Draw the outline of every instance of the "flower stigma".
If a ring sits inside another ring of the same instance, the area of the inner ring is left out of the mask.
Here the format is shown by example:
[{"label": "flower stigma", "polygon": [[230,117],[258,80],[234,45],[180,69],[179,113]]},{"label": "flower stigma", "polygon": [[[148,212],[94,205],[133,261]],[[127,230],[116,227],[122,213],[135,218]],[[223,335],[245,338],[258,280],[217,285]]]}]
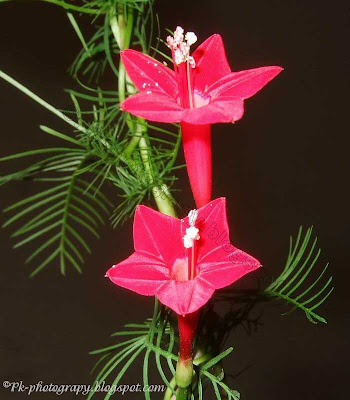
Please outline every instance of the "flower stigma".
[{"label": "flower stigma", "polygon": [[184,247],[188,250],[188,276],[190,280],[193,280],[195,276],[196,266],[195,267],[196,261],[196,256],[195,241],[200,239],[199,229],[194,226],[198,217],[198,210],[191,210],[188,215],[189,223],[190,227],[186,229],[186,233],[183,238],[184,243]]},{"label": "flower stigma", "polygon": [[196,210],[191,210],[188,215],[190,227],[186,229],[186,233],[184,237],[183,238],[184,243],[184,247],[188,249],[193,247],[194,243],[194,240],[200,240],[199,229],[195,227],[195,223],[197,219],[198,215],[198,211]]}]

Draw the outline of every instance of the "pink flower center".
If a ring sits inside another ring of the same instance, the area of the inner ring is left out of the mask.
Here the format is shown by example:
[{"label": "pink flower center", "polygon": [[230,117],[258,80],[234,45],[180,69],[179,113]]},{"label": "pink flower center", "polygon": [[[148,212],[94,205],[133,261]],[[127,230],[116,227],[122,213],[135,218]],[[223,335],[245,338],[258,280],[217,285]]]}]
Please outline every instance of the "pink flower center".
[{"label": "pink flower center", "polygon": [[183,258],[179,259],[176,259],[171,269],[171,278],[176,281],[180,282],[189,280],[188,279],[188,263],[187,259]]},{"label": "pink flower center", "polygon": [[194,90],[194,104],[195,108],[199,108],[209,104],[210,100],[210,98],[209,96],[205,96],[200,92],[196,90]]},{"label": "pink flower center", "polygon": [[[189,268],[189,259],[187,258],[177,258],[171,268],[170,273],[170,278],[178,282],[181,282],[190,280],[191,278],[189,274],[190,273]],[[197,266],[195,266],[195,273],[193,278],[192,279],[197,275],[199,271]]]}]

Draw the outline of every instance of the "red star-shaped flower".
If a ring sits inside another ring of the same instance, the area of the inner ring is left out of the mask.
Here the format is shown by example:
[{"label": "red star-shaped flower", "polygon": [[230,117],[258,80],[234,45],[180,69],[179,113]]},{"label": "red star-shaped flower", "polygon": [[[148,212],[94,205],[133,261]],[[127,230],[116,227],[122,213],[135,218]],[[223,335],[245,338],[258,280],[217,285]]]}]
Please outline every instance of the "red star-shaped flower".
[{"label": "red star-shaped flower", "polygon": [[199,46],[192,55],[194,63],[192,68],[189,61],[185,59],[178,64],[174,61],[175,72],[147,55],[133,50],[124,50],[121,55],[123,63],[130,78],[140,93],[127,98],[121,105],[122,109],[145,119],[161,122],[185,122],[191,124],[210,124],[224,122],[233,122],[239,120],[243,114],[243,100],[252,96],[282,71],[282,67],[271,66],[232,72],[228,64],[222,39],[220,35],[216,34],[210,37]]},{"label": "red star-shaped flower", "polygon": [[211,198],[212,174],[210,134],[210,124],[217,123],[234,122],[240,119],[244,112],[243,101],[252,96],[261,89],[283,69],[277,66],[271,66],[232,72],[228,64],[221,36],[216,34],[211,36],[205,41],[190,56],[190,46],[198,40],[191,31],[185,35],[182,27],[177,27],[174,37],[168,37],[168,44],[172,51],[174,66],[174,71],[145,54],[132,50],[126,50],[122,52],[121,57],[128,75],[139,92],[125,100],[121,105],[122,109],[140,117],[153,121],[162,122],[181,122],[185,156],[190,181],[195,200],[198,208],[209,202]]},{"label": "red star-shaped flower", "polygon": [[226,202],[224,198],[219,198],[209,203],[197,211],[193,221],[190,216],[180,220],[160,213],[144,206],[139,206],[135,213],[134,226],[134,243],[135,251],[130,257],[108,270],[107,275],[115,284],[143,295],[156,295],[160,301],[180,315],[193,313],[203,306],[212,296],[215,290],[229,285],[248,273],[258,268],[260,264],[256,259],[230,244],[226,213]]}]

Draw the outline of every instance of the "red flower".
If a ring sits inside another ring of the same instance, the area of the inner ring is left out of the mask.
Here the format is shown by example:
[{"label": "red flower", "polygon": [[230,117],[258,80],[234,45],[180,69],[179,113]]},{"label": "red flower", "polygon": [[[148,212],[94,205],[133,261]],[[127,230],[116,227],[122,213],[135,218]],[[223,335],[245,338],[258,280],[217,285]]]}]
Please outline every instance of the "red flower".
[{"label": "red flower", "polygon": [[264,67],[236,72],[232,72],[228,64],[221,36],[216,34],[210,37],[197,48],[193,54],[194,67],[191,67],[190,62],[185,60],[175,65],[175,72],[145,54],[132,50],[123,51],[121,57],[129,77],[140,92],[126,99],[122,104],[122,109],[145,119],[161,122],[185,122],[191,124],[210,124],[222,122],[235,122],[243,116],[243,100],[252,96],[256,93],[280,72],[283,68],[276,66]]},{"label": "red flower", "polygon": [[229,285],[248,273],[258,268],[260,264],[257,260],[230,244],[226,213],[226,203],[224,197],[213,201],[200,209],[189,218],[179,219],[165,215],[145,206],[139,206],[135,213],[134,226],[134,243],[135,251],[130,257],[108,270],[107,275],[115,284],[143,295],[156,295],[160,301],[180,315],[193,313],[203,306],[212,296],[215,290]]},{"label": "red flower", "polygon": [[182,133],[184,142],[184,149],[188,172],[193,193],[198,208],[209,202],[211,198],[211,159],[210,124],[237,121],[242,117],[244,110],[243,101],[256,93],[280,72],[283,68],[276,66],[264,67],[236,72],[232,72],[227,61],[221,36],[216,34],[210,37],[197,48],[191,57],[189,48],[197,39],[193,33],[189,32],[184,36],[182,28],[178,27],[175,32],[174,38],[168,37],[168,45],[172,50],[175,72],[147,55],[133,50],[126,50],[122,52],[121,57],[129,77],[140,92],[126,99],[121,105],[122,109],[140,117],[157,122],[181,122]]}]

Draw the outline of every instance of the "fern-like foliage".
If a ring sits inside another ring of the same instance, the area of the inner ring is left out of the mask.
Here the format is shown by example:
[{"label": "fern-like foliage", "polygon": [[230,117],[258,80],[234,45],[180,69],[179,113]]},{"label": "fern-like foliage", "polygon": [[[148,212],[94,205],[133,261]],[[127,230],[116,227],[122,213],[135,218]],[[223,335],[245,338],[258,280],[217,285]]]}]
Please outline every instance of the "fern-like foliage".
[{"label": "fern-like foliage", "polygon": [[[134,361],[143,355],[143,383],[145,387],[149,385],[149,370],[156,368],[166,388],[164,399],[169,400],[176,394],[175,370],[178,357],[178,342],[175,322],[170,311],[161,305],[155,300],[154,318],[146,320],[143,324],[129,324],[124,326],[127,329],[113,333],[111,337],[128,338],[110,346],[93,351],[90,354],[101,356],[90,373],[97,374],[87,400],[91,399],[95,395],[98,384],[105,381],[109,383],[111,391],[105,394],[104,400],[108,400],[113,395],[113,391],[120,383],[125,374]],[[194,360],[194,365],[196,377],[193,381],[191,399],[204,400],[204,390],[211,386],[218,400],[225,399],[239,400],[240,396],[238,391],[229,388],[224,379],[225,374],[221,364],[224,358],[232,352],[233,348],[231,347],[214,356],[208,353],[202,355]],[[146,400],[151,400],[152,392],[146,391],[142,393]]]},{"label": "fern-like foliage", "polygon": [[[71,75],[76,79],[80,76],[88,78],[89,83],[93,81],[98,82],[105,72],[108,65],[117,78],[119,73],[115,62],[120,51],[116,38],[118,34],[115,27],[117,23],[118,13],[128,13],[135,14],[133,32],[134,38],[132,41],[132,46],[141,46],[143,53],[149,54],[152,47],[154,27],[155,24],[153,12],[153,6],[154,0],[99,0],[95,2],[95,7],[100,7],[103,23],[98,26],[95,32],[87,41],[73,14],[68,11],[67,15],[83,47],[76,57],[70,68]],[[93,2],[89,2],[90,7]]]},{"label": "fern-like foliage", "polygon": [[290,245],[288,257],[284,268],[280,276],[271,283],[269,287],[265,290],[265,294],[271,297],[279,298],[286,302],[292,306],[292,311],[298,308],[303,311],[310,322],[314,323],[321,322],[326,323],[326,320],[315,311],[329,296],[335,287],[331,287],[332,277],[325,278],[328,263],[320,273],[315,273],[314,268],[320,256],[321,250],[317,248],[317,237],[311,240],[313,228],[309,227],[304,235],[302,227],[300,227],[295,243],[293,243],[293,238],[290,236]]},{"label": "fern-like foliage", "polygon": [[[56,259],[60,267],[61,273],[65,275],[67,263],[71,265],[81,273],[81,264],[85,261],[82,252],[91,252],[82,232],[84,230],[97,237],[99,236],[97,230],[98,226],[104,223],[103,213],[108,215],[111,204],[101,191],[91,192],[94,188],[90,183],[80,177],[77,173],[86,160],[84,151],[79,149],[63,149],[61,153],[46,158],[19,172],[0,178],[0,183],[20,179],[30,179],[36,182],[42,182],[45,188],[37,193],[19,201],[6,208],[3,212],[14,214],[3,224],[3,228],[17,223],[21,226],[11,235],[17,242],[13,248],[19,248],[27,244],[35,244],[36,248],[27,259],[27,264],[34,259],[39,264],[31,274],[33,276]],[[52,172],[57,173],[53,178]],[[63,176],[57,177],[58,173]],[[11,156],[19,156],[23,154]]]},{"label": "fern-like foliage", "polygon": [[[39,126],[43,132],[73,146],[37,149],[0,158],[0,162],[9,162],[24,158],[41,157],[39,161],[31,163],[23,169],[0,177],[0,185],[13,181],[30,180],[34,182],[49,185],[39,192],[8,207],[5,211],[15,213],[3,226],[11,226],[16,223],[21,224],[15,231],[13,235],[18,241],[15,248],[30,243],[38,245],[27,261],[37,260],[44,255],[33,275],[58,258],[61,272],[65,274],[67,261],[80,271],[83,258],[81,251],[89,251],[83,231],[98,237],[97,230],[98,224],[103,222],[103,217],[109,214],[108,208],[114,207],[112,222],[114,226],[131,216],[138,204],[150,199],[155,187],[162,188],[166,184],[167,192],[176,179],[172,171],[178,168],[175,164],[181,141],[180,128],[175,124],[172,131],[148,124],[144,121],[132,119],[126,113],[120,113],[116,92],[90,88],[83,85],[84,92],[67,90],[75,110],[62,112],[1,71],[0,76],[67,123],[75,132],[74,137],[45,126]],[[116,206],[109,202],[101,191],[103,185],[108,182],[117,190],[115,197],[122,199]],[[137,144],[141,141],[147,144],[147,150],[141,150]],[[85,103],[86,110],[82,109],[81,102]],[[73,115],[76,121],[69,118],[69,114]],[[52,254],[45,256],[51,248]],[[145,165],[145,155],[147,159],[147,169]],[[125,151],[131,147],[131,151]]]}]

